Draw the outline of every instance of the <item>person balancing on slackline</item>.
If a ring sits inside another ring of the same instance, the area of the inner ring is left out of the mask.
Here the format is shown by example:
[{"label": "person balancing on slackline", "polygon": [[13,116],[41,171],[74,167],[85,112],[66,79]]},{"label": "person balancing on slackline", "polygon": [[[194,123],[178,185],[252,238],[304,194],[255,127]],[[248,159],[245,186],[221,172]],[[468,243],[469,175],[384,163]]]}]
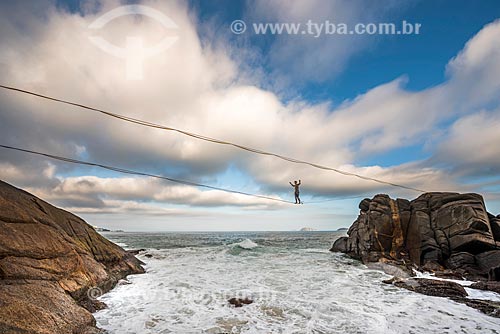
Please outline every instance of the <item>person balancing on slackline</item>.
[{"label": "person balancing on slackline", "polygon": [[299,187],[301,184],[301,180],[297,181],[299,182],[295,181],[293,182],[295,183],[289,182],[292,187],[294,187],[295,200],[295,204],[302,204],[301,200],[300,199],[299,194],[300,192]]}]

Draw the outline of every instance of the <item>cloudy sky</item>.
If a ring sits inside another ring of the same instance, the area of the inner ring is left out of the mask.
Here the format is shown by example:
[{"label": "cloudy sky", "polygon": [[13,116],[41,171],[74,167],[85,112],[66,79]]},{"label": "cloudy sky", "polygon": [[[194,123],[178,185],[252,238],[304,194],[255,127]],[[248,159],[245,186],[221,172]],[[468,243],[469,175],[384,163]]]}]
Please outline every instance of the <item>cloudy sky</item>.
[{"label": "cloudy sky", "polygon": [[[500,214],[500,6],[499,1],[278,1],[74,1],[20,1],[0,2],[0,83],[100,108],[133,117],[411,187],[432,191],[480,192],[484,196],[490,213]],[[197,230],[295,230],[305,226],[326,230],[347,226],[356,218],[359,199],[381,193],[412,199],[420,193],[401,189],[194,139],[178,133],[134,125],[86,110],[0,89],[0,143],[2,144],[293,201],[293,190],[287,182],[301,178],[303,205],[288,204],[65,163],[0,148],[0,178],[81,216],[92,224],[114,229],[178,231]],[[304,24],[308,21],[354,24],[405,21],[422,24],[419,35],[259,35],[252,31],[253,22],[296,22]],[[143,5],[169,19],[166,26],[156,18],[142,15],[118,16],[97,29],[91,25],[108,12],[129,4]],[[248,30],[240,35],[232,33],[229,26],[236,18],[246,21]],[[142,60],[139,45],[148,50],[166,41],[170,45]],[[114,47],[115,53],[92,42],[98,36]]]}]

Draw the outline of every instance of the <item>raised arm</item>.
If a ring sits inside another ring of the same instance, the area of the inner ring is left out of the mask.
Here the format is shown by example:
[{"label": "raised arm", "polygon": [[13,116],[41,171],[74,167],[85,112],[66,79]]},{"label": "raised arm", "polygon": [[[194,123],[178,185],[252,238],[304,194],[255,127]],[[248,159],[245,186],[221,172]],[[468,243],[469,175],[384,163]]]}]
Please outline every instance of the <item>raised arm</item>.
[{"label": "raised arm", "polygon": [[300,187],[301,183],[301,180],[299,180],[298,184]]},{"label": "raised arm", "polygon": [[289,182],[289,184],[293,187],[294,187],[294,183],[293,185],[292,182]]}]

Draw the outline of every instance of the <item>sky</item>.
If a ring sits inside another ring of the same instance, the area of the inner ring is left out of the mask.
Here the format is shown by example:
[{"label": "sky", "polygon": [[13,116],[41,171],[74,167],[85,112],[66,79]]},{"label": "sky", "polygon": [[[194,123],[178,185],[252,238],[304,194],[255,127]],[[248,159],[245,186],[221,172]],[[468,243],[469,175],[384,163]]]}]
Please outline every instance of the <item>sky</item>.
[{"label": "sky", "polygon": [[[421,1],[257,0],[173,1],[23,0],[0,3],[0,83],[88,105],[136,118],[406,186],[431,191],[476,192],[483,195],[489,212],[500,214],[500,3],[496,1]],[[349,226],[357,218],[359,200],[380,193],[413,200],[421,193],[386,185],[199,140],[175,132],[149,128],[113,119],[98,113],[0,89],[0,143],[21,148],[292,201],[294,192],[288,181],[301,179],[302,206],[174,183],[154,178],[122,174],[91,167],[70,164],[0,148],[0,179],[24,189],[87,220],[92,225],[129,231],[208,231],[297,230],[305,226],[325,231]],[[253,25],[262,23],[319,24],[327,22],[339,25],[393,23],[400,27],[402,21],[421,25],[419,34],[257,34]],[[231,29],[234,20],[244,20],[247,30],[236,34]]]}]

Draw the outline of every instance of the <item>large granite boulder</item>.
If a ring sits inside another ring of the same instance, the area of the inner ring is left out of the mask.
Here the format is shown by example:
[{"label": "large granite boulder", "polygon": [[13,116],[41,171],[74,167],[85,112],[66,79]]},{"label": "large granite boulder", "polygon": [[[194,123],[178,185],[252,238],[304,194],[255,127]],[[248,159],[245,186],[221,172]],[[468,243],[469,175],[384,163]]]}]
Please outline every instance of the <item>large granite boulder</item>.
[{"label": "large granite boulder", "polygon": [[0,181],[0,333],[45,333],[49,334],[68,333],[96,333],[95,320],[90,312],[80,306],[92,304],[87,294],[90,288],[105,292],[112,288],[119,280],[127,275],[144,272],[140,262],[135,257],[98,234],[93,228],[80,218],[70,213],[55,207],[28,193]]},{"label": "large granite boulder", "polygon": [[450,257],[451,253],[464,252],[476,254],[497,248],[486,209],[482,197],[477,194],[433,193],[428,193],[422,195],[411,203],[412,211],[412,223],[409,228],[407,246],[410,252],[411,259],[418,264],[429,261],[441,262]]},{"label": "large granite boulder", "polygon": [[434,192],[423,194],[411,202],[401,199],[395,200],[386,195],[377,195],[372,199],[365,199],[359,204],[360,214],[348,231],[348,236],[335,241],[331,251],[341,251],[366,263],[383,260],[406,264],[410,263],[425,270],[438,271],[446,268],[454,270],[467,277],[496,279],[500,263],[500,220],[487,212],[482,197],[477,194],[439,193]]},{"label": "large granite boulder", "polygon": [[408,201],[399,199],[395,200],[390,199],[388,195],[376,195],[372,200],[364,199],[360,204],[360,214],[348,231],[349,238],[338,239],[336,247],[342,247],[345,243],[345,252],[355,258],[360,259],[365,262],[373,262],[385,257],[400,258],[404,243],[404,235],[407,228],[410,214]]}]

